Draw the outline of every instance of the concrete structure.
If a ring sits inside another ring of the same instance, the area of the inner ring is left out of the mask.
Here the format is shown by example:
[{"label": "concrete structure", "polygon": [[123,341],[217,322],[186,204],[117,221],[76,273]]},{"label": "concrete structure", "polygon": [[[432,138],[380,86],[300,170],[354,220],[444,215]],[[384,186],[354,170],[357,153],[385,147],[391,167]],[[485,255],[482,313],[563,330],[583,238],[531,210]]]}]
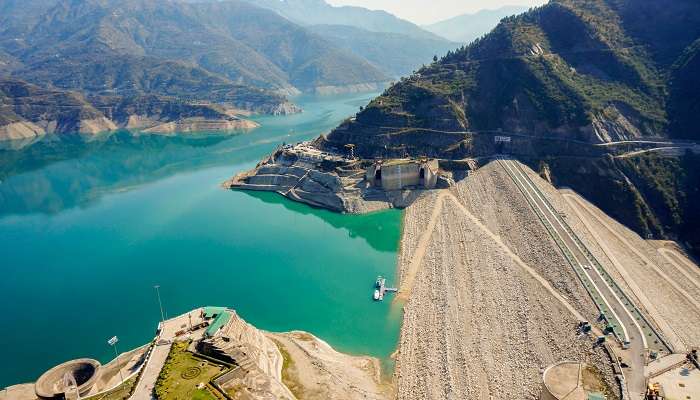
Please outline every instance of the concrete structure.
[{"label": "concrete structure", "polygon": [[380,187],[385,190],[389,191],[410,188],[432,189],[436,188],[438,176],[438,160],[422,160],[402,159],[382,162],[378,161],[368,168],[366,174],[366,178],[372,187]]},{"label": "concrete structure", "polygon": [[[577,362],[568,362],[568,361],[552,365],[545,370],[543,374],[543,387],[540,396],[540,400],[581,400],[606,399],[599,391],[600,384],[595,376],[588,371],[585,364]],[[588,375],[584,380],[584,374]]]},{"label": "concrete structure", "polygon": [[66,362],[50,369],[41,376],[35,384],[35,392],[38,397],[44,399],[53,399],[70,398],[75,395],[75,387],[73,384],[77,385],[77,391],[81,397],[87,394],[96,382],[99,375],[101,364],[96,360],[84,358]]},{"label": "concrete structure", "polygon": [[650,380],[650,385],[654,386],[659,388],[660,392],[664,399],[673,400],[695,399],[700,392],[700,371],[691,364],[687,363],[678,367],[665,372],[661,375],[657,376]]}]

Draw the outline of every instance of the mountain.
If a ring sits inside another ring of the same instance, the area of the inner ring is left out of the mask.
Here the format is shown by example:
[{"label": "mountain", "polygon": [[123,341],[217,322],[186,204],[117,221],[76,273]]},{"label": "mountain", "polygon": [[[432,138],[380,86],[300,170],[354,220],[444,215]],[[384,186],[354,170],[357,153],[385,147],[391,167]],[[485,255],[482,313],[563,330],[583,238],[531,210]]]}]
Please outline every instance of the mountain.
[{"label": "mountain", "polygon": [[[544,6],[502,20],[492,32],[393,85],[355,116],[315,142],[319,148],[343,152],[346,144],[355,144],[355,154],[364,158],[426,155],[446,159],[486,156],[506,151],[527,163],[557,185],[572,187],[609,214],[646,237],[679,239],[700,254],[700,181],[698,148],[678,139],[700,141],[699,84],[700,3],[694,0],[659,2],[655,0],[554,0]],[[643,141],[673,141],[681,156],[669,157]],[[493,135],[507,136],[513,144],[496,143]]]},{"label": "mountain", "polygon": [[286,18],[303,26],[340,48],[347,50],[371,63],[388,76],[397,77],[409,74],[424,64],[430,62],[435,55],[457,48],[459,44],[433,34],[408,21],[403,20],[383,11],[374,11],[359,7],[344,6],[340,7],[330,5],[323,0],[255,0],[253,4],[273,10]]},{"label": "mountain", "polygon": [[419,27],[411,22],[401,19],[385,11],[377,11],[355,6],[333,6],[322,0],[254,0],[250,2],[258,6],[273,10],[292,21],[304,25],[342,25],[351,26],[374,32],[383,32],[403,34],[413,38],[437,40],[444,40],[444,39]]},{"label": "mountain", "polygon": [[475,13],[461,15],[429,25],[423,26],[424,29],[435,34],[455,42],[465,43],[469,43],[489,32],[495,27],[502,18],[513,15],[519,14],[527,10],[527,7],[515,6],[506,6],[492,10],[482,10]]},{"label": "mountain", "polygon": [[410,74],[424,64],[430,63],[435,55],[443,54],[449,50],[456,49],[459,45],[442,39],[422,38],[411,37],[405,34],[384,32],[374,32],[347,25],[312,25],[307,28],[316,33],[340,48],[345,49],[366,59],[389,76],[398,77]]},{"label": "mountain", "polygon": [[[148,90],[154,76],[134,77],[130,70],[155,69],[161,83],[185,74],[192,85],[173,85],[168,95],[182,88],[186,92],[205,86],[212,80],[285,92],[312,91],[317,87],[350,85],[382,82],[387,78],[363,59],[333,47],[330,43],[274,13],[242,1],[213,2],[190,4],[174,1],[140,0],[58,0],[38,18],[29,18],[26,24],[11,25],[0,34],[0,45],[6,52],[22,61],[26,66],[17,73],[34,81],[49,82],[63,88],[75,89],[87,84],[100,86],[104,90]],[[92,80],[103,72],[109,72],[99,83]],[[6,19],[15,19],[11,9]],[[76,75],[84,81],[74,82]],[[30,0],[45,3],[50,0]]]}]

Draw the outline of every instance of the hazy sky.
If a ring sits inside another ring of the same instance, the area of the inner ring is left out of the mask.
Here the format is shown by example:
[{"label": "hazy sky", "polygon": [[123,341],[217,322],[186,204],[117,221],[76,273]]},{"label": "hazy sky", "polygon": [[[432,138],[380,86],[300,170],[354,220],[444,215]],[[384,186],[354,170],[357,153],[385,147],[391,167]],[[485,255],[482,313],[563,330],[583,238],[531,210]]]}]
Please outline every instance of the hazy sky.
[{"label": "hazy sky", "polygon": [[418,24],[428,24],[466,13],[472,13],[484,9],[493,9],[508,5],[516,5],[531,6],[545,4],[547,0],[325,0],[329,3],[335,5],[353,5],[360,6],[371,9],[381,9]]}]

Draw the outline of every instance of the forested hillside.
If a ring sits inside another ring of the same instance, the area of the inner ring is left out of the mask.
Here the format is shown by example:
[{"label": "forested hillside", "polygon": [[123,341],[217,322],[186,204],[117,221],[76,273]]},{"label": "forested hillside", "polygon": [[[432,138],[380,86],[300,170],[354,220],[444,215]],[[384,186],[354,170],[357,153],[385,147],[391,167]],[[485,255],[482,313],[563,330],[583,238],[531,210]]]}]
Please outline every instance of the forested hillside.
[{"label": "forested hillside", "polygon": [[[355,152],[365,157],[430,156],[455,159],[492,154],[499,151],[511,152],[536,168],[548,169],[555,184],[570,186],[646,237],[678,237],[697,248],[700,238],[694,224],[698,221],[699,184],[696,172],[698,158],[690,153],[682,158],[660,158],[652,153],[620,158],[605,155],[607,149],[596,145],[619,141],[700,139],[698,40],[700,36],[700,2],[689,0],[662,2],[651,0],[553,0],[548,4],[517,16],[506,18],[484,38],[453,52],[389,88],[360,112],[317,142],[320,147],[342,151],[347,143],[356,144]],[[508,135],[519,139],[519,145],[506,149],[493,145],[493,135]]]}]

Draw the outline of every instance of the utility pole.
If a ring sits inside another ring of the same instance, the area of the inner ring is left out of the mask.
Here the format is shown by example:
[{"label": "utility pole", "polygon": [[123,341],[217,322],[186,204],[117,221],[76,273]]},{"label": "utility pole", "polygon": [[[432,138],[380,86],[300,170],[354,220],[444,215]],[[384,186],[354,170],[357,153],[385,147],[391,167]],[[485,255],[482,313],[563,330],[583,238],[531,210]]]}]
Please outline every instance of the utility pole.
[{"label": "utility pole", "polygon": [[120,384],[123,384],[124,382],[121,365],[119,365],[118,358],[118,353],[116,345],[118,342],[118,336],[114,336],[108,340],[108,344],[114,348],[115,356],[115,360],[117,364],[119,370],[120,378]]},{"label": "utility pole", "polygon": [[161,320],[164,328],[165,319],[161,299],[159,292],[160,285],[155,285],[154,287],[156,291],[161,315]]}]

